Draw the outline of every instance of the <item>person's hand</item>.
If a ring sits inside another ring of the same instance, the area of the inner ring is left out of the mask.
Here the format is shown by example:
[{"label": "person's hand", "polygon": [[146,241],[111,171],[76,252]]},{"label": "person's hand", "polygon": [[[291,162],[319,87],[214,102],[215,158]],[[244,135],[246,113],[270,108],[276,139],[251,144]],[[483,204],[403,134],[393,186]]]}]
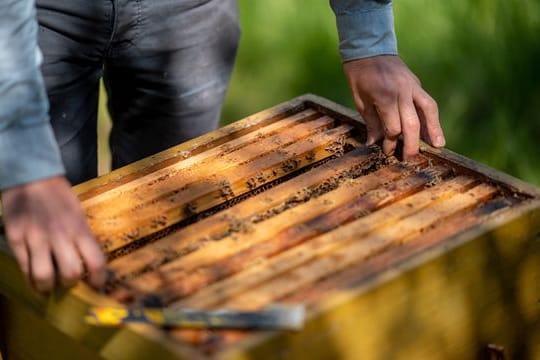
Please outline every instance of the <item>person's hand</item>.
[{"label": "person's hand", "polygon": [[419,152],[419,138],[436,147],[441,147],[445,145],[444,135],[440,125],[437,104],[422,88],[419,80],[408,68],[398,56],[387,55],[349,61],[344,64],[344,70],[352,92],[356,107],[366,122],[367,132],[367,144],[370,145],[382,139],[383,152],[388,155],[393,154],[396,149],[398,139],[401,135],[403,139],[403,156],[405,160],[412,158]]},{"label": "person's hand", "polygon": [[3,191],[2,196],[4,222],[8,242],[21,268],[34,288],[39,292],[45,294],[51,291],[56,285],[73,286],[83,275],[86,269],[90,284],[97,287],[101,286],[105,280],[105,257],[94,239],[86,222],[78,201],[71,191],[71,187],[64,177],[53,177],[10,188]]}]

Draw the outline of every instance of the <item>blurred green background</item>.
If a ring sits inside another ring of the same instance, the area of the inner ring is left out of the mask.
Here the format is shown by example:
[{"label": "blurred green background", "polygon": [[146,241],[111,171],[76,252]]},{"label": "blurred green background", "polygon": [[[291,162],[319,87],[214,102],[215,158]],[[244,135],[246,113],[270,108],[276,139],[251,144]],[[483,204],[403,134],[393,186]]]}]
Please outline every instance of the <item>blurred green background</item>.
[{"label": "blurred green background", "polygon": [[[421,80],[425,89],[438,101],[442,123],[447,139],[447,147],[466,156],[504,171],[527,181],[540,185],[540,115],[540,0],[463,0],[457,1],[401,0],[394,3],[394,10],[400,55]],[[353,103],[344,78],[337,50],[337,35],[334,16],[327,1],[299,0],[281,0],[263,1],[239,0],[243,35],[223,114],[223,125],[310,91],[350,107]],[[106,148],[107,117],[103,105],[100,111],[101,160],[100,173],[108,172]]]}]

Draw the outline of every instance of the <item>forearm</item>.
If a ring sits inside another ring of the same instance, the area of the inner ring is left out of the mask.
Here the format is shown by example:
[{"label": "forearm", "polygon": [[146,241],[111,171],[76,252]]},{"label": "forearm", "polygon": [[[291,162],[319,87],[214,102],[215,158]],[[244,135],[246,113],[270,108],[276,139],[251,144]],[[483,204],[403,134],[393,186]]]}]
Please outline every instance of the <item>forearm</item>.
[{"label": "forearm", "polygon": [[58,148],[48,120],[48,108],[46,95],[39,67],[40,61],[37,48],[37,25],[33,0],[6,0],[0,2],[0,162],[0,190],[51,176],[62,174],[64,170],[62,165]]},{"label": "forearm", "polygon": [[347,61],[381,55],[397,55],[397,43],[395,35],[393,19],[392,4],[392,0],[330,0],[331,6],[336,16],[336,20],[340,42],[339,45],[340,53],[343,61]]}]

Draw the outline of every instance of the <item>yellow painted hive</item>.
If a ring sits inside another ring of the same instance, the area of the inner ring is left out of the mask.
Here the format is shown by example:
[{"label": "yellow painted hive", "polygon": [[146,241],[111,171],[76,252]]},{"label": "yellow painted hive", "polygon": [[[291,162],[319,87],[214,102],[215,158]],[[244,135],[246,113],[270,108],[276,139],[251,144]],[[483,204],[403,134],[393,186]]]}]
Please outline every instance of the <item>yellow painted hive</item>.
[{"label": "yellow painted hive", "polygon": [[[0,256],[1,331],[5,358],[10,359],[316,359],[466,359],[487,358],[540,359],[540,189],[447,150],[436,150],[424,144],[417,159],[406,163],[384,155],[378,146],[364,147],[365,127],[353,111],[313,95],[305,95],[75,187],[93,232],[108,256],[109,281],[100,293],[83,284],[55,294],[49,299],[38,298],[29,290],[4,243]],[[308,315],[304,328],[298,332],[274,331],[191,330],[130,324],[116,329],[88,326],[83,320],[89,306],[141,303],[150,298],[168,307],[249,309],[254,311],[273,303],[305,303]]]}]

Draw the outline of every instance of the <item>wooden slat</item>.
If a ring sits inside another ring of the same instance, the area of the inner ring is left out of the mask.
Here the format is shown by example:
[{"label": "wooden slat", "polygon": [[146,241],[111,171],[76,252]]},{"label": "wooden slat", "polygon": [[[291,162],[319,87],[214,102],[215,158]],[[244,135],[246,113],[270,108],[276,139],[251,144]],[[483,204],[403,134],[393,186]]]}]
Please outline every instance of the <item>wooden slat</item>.
[{"label": "wooden slat", "polygon": [[[273,257],[263,260],[254,266],[226,279],[208,286],[173,305],[180,307],[211,307],[228,300],[233,296],[267,281],[317,257],[324,256],[344,246],[350,241],[357,241],[347,237],[329,236],[320,236]],[[357,234],[358,238],[364,236],[375,229],[384,226],[393,226],[396,222],[421,210],[435,202],[440,202],[466,189],[474,183],[476,179],[466,176],[460,176],[401,200],[368,216],[360,221],[363,227]]]},{"label": "wooden slat", "polygon": [[[194,242],[189,242],[188,246],[195,246],[202,249],[195,254],[191,254],[190,257],[185,256],[178,260],[180,261],[165,265],[162,269],[164,271],[176,268],[178,264],[182,264],[182,268],[186,266],[190,258],[196,258],[205,257],[209,253],[224,255],[240,249],[237,246],[247,246],[250,240],[259,236],[267,238],[284,230],[287,226],[291,226],[316,216],[325,210],[333,209],[350,200],[350,190],[341,188],[309,202],[300,205],[283,213],[279,214],[262,223],[263,227],[258,226],[257,229],[251,229],[250,225],[241,226],[243,234],[233,234],[229,235],[224,239],[208,244],[208,239],[201,238],[201,233],[194,233],[195,237]],[[360,179],[353,180],[355,185],[356,190],[359,194],[406,174],[404,166],[397,165],[387,168],[381,169]],[[171,243],[170,245],[178,247],[174,250],[180,251],[184,248],[185,244]],[[196,224],[185,229],[193,227],[197,230],[200,230],[198,225]],[[257,200],[257,198],[265,195],[262,194],[252,199]],[[200,241],[201,243],[198,247],[195,242]],[[200,264],[194,264],[192,267],[200,266]],[[407,170],[412,172],[412,167]],[[182,238],[183,242],[187,239]],[[236,206],[230,209],[236,209]],[[126,260],[130,262],[131,258]]]},{"label": "wooden slat", "polygon": [[[385,183],[389,180],[376,175],[371,178],[372,183],[359,180],[348,184],[307,203],[299,206],[260,224],[251,232],[211,243],[196,251],[167,264],[153,272],[145,274],[129,282],[129,288],[146,293],[159,290],[163,298],[184,296],[212,282],[220,279],[246,267],[255,260],[278,253],[351,220],[420,190],[428,183],[449,170],[445,168],[434,168],[431,173],[421,172],[394,183],[390,183],[351,200],[351,195],[357,193],[361,194],[367,190]],[[112,297],[124,296],[125,292],[121,291]]]},{"label": "wooden slat", "polygon": [[320,133],[311,136],[308,141],[293,144],[266,156],[255,160],[247,165],[239,168],[225,177],[220,177],[210,180],[203,180],[187,187],[182,191],[170,197],[158,207],[150,210],[142,209],[140,213],[132,213],[128,216],[99,223],[95,223],[90,219],[90,223],[98,241],[106,250],[110,251],[126,245],[142,237],[156,232],[193,215],[225,202],[229,197],[229,192],[239,195],[254,189],[287,174],[328,157],[332,155],[335,151],[334,145],[344,146],[347,137],[353,128],[345,125]]},{"label": "wooden slat", "polygon": [[497,197],[467,212],[462,212],[442,221],[420,233],[412,241],[408,241],[398,247],[393,248],[369,259],[361,265],[361,269],[357,266],[353,266],[342,272],[329,277],[307,289],[301,294],[292,294],[286,297],[286,301],[293,302],[300,301],[307,305],[314,305],[320,300],[322,295],[329,296],[334,292],[343,289],[359,287],[365,281],[388,269],[388,264],[392,263],[395,267],[402,262],[435,246],[445,246],[442,240],[449,239],[467,230],[486,222],[504,212],[517,201],[503,197]]},{"label": "wooden slat", "polygon": [[[117,280],[133,273],[137,273],[145,269],[151,269],[184,254],[192,251],[202,245],[196,243],[222,238],[229,234],[245,231],[247,224],[253,224],[265,218],[269,218],[307,201],[308,199],[331,189],[347,179],[361,175],[365,169],[375,165],[374,162],[379,161],[381,154],[380,149],[363,147],[346,154],[325,164],[266,191],[219,213],[177,231],[153,243],[147,245],[131,253],[127,256],[117,258],[108,264],[108,268]],[[394,167],[396,172],[405,174],[410,168],[398,165]],[[420,158],[416,165],[425,164],[426,158]]]},{"label": "wooden slat", "polygon": [[[214,174],[218,172],[223,172],[232,167],[268,153],[301,140],[313,133],[330,128],[335,123],[333,119],[326,117],[315,119],[317,113],[307,112],[294,117],[282,120],[265,129],[255,133],[251,133],[212,149],[135,180],[106,193],[94,197],[81,203],[87,215],[102,218],[121,213],[142,203],[149,202],[162,194],[166,194],[199,179],[201,175]],[[109,201],[122,200],[114,207],[107,206]],[[278,132],[279,128],[284,131]]]},{"label": "wooden slat", "polygon": [[462,172],[471,173],[478,177],[488,181],[497,183],[509,190],[520,196],[524,196],[527,198],[540,197],[540,188],[535,185],[527,183],[510,175],[454,152],[446,148],[434,148],[426,144],[421,144],[421,152],[431,157],[436,160],[445,162],[451,164]]},{"label": "wooden slat", "polygon": [[292,116],[305,110],[314,109],[306,104],[306,98],[301,96],[289,101],[285,102],[247,117],[243,119],[188,141],[115,170],[110,173],[75,186],[73,190],[79,197],[83,201],[112,190],[127,183],[185,159],[196,155],[247,134],[258,130],[284,118]]},{"label": "wooden slat", "polygon": [[263,306],[315,282],[324,277],[344,269],[392,246],[396,246],[408,242],[423,231],[439,221],[458,213],[465,211],[494,196],[498,190],[492,186],[482,184],[462,194],[458,194],[442,203],[427,208],[390,226],[379,228],[361,237],[357,234],[362,230],[369,218],[362,219],[348,226],[343,227],[324,236],[330,236],[335,239],[342,238],[357,239],[349,245],[327,256],[320,257],[316,260],[288,272],[286,276],[279,277],[241,294],[228,302],[223,306],[239,308],[259,308]]}]

